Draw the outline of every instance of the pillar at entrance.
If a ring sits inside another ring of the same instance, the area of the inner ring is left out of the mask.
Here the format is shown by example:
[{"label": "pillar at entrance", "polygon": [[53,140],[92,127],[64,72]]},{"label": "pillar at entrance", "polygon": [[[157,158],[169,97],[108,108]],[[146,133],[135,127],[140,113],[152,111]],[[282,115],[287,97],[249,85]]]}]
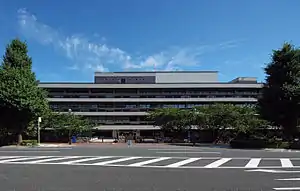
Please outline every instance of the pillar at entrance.
[{"label": "pillar at entrance", "polygon": [[112,132],[112,136],[113,138],[117,138],[117,130],[113,130]]},{"label": "pillar at entrance", "polygon": [[136,130],[136,137],[139,137],[140,135],[140,130]]}]

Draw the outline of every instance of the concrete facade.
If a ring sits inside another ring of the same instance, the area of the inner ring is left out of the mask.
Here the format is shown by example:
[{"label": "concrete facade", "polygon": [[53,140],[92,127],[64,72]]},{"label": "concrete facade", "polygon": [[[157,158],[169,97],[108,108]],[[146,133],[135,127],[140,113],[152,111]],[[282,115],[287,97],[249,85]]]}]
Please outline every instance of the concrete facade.
[{"label": "concrete facade", "polygon": [[174,71],[170,72],[106,72],[102,73],[96,72],[94,78],[94,83],[39,83],[40,87],[46,89],[49,93],[48,99],[53,110],[57,112],[66,112],[70,109],[76,114],[90,118],[95,124],[95,129],[100,130],[110,130],[115,134],[122,130],[139,131],[142,135],[143,131],[152,130],[159,130],[159,127],[153,127],[152,122],[146,118],[148,112],[158,108],[168,108],[172,107],[186,109],[190,109],[196,106],[215,103],[254,104],[256,103],[263,84],[257,83],[256,78],[246,77],[240,77],[228,82],[219,82],[217,72],[213,71],[182,71]]}]

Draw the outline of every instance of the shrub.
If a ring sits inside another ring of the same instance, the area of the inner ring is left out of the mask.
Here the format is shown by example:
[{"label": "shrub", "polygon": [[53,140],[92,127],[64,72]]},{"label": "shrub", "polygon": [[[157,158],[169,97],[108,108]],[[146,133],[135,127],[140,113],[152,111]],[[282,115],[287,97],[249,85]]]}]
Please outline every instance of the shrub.
[{"label": "shrub", "polygon": [[23,146],[34,146],[38,145],[37,142],[37,140],[23,140],[21,144]]},{"label": "shrub", "polygon": [[[279,148],[289,149],[288,148],[290,147],[290,143],[288,142],[281,142],[281,145],[280,143]],[[299,148],[300,148],[300,147],[299,146]]]},{"label": "shrub", "polygon": [[289,148],[292,149],[300,149],[300,143],[298,140],[297,142],[293,142],[289,144]]},{"label": "shrub", "polygon": [[246,139],[244,140],[233,140],[230,142],[230,146],[233,148],[263,148],[267,146],[265,145],[267,145],[265,140],[261,139]]}]

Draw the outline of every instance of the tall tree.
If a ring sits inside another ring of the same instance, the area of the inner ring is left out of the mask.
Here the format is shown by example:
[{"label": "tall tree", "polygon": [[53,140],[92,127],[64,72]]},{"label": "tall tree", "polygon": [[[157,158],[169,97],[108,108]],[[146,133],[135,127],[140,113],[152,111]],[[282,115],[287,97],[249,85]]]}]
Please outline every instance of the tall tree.
[{"label": "tall tree", "polygon": [[42,115],[48,108],[48,103],[46,99],[46,93],[39,87],[35,75],[32,71],[32,59],[28,55],[27,45],[18,39],[14,39],[7,45],[5,54],[3,58],[3,61],[0,67],[0,120],[1,126],[5,126],[10,132],[12,132],[18,136],[18,144],[22,143],[22,134],[32,120],[36,120],[37,117]]},{"label": "tall tree", "polygon": [[300,49],[296,48],[292,45],[288,43],[285,43],[282,48],[273,51],[272,60],[265,68],[266,77],[266,81],[262,90],[262,95],[259,100],[259,104],[262,115],[267,119],[277,125],[282,127],[288,139],[292,139],[292,137],[298,133],[298,127],[297,129],[299,114],[300,116]]}]

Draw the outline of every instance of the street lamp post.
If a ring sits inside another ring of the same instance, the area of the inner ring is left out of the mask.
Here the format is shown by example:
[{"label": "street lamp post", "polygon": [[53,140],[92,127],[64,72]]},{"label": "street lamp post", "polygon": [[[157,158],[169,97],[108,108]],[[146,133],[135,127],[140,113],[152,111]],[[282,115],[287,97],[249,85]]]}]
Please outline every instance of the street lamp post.
[{"label": "street lamp post", "polygon": [[38,117],[38,122],[37,133],[37,137],[38,141],[37,139],[38,145],[40,145],[40,124],[42,120],[42,118],[40,117]]},{"label": "street lamp post", "polygon": [[[71,136],[71,127],[70,129],[71,124],[69,124],[68,131],[69,145],[73,144],[72,143]],[[69,118],[70,116],[71,118],[72,110],[73,109],[68,109]]]}]

